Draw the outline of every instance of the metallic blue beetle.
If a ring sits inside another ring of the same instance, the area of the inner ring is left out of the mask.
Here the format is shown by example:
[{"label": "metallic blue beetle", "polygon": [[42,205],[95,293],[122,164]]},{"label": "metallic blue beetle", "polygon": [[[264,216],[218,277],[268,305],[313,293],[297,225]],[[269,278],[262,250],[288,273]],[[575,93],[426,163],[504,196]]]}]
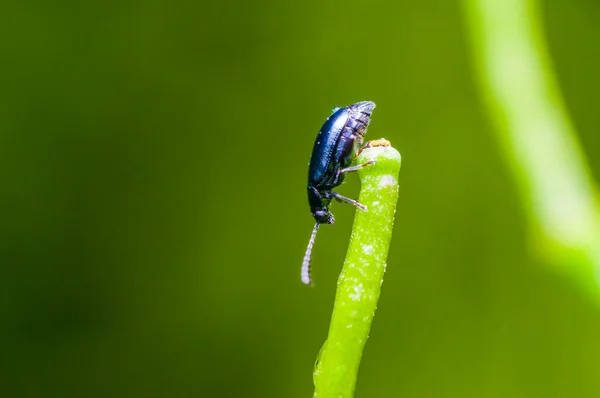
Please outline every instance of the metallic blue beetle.
[{"label": "metallic blue beetle", "polygon": [[316,221],[302,265],[301,277],[304,284],[311,284],[310,267],[311,254],[317,232],[320,224],[334,224],[334,217],[328,210],[332,199],[352,204],[364,211],[367,208],[355,200],[344,197],[332,190],[343,182],[346,173],[358,170],[373,163],[369,162],[365,164],[349,167],[361,148],[375,103],[368,101],[364,101],[346,107],[334,109],[332,113],[321,128],[315,141],[309,165],[308,182],[308,199],[311,211]]}]

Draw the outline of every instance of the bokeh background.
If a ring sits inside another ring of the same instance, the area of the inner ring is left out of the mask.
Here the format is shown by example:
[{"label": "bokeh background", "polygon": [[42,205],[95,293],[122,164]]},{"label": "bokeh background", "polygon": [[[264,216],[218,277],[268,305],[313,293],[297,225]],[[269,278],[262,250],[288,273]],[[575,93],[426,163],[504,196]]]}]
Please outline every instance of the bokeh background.
[{"label": "bokeh background", "polygon": [[[583,296],[530,252],[526,219],[509,168],[504,162],[477,89],[460,2],[443,0],[292,2],[270,0],[225,2],[102,1],[4,2],[0,17],[0,397],[311,397],[312,368],[328,328],[337,277],[345,255],[354,209],[334,203],[337,225],[320,229],[313,257],[315,288],[306,288],[299,280],[300,263],[313,225],[305,194],[307,166],[315,134],[333,107],[369,99],[377,103],[367,138],[387,138],[402,154],[400,198],[383,291],[358,378],[356,397],[596,397],[600,396],[600,313]],[[600,117],[598,111],[600,84],[600,3],[594,0],[554,0],[541,2],[549,48],[563,93],[596,179],[600,181]],[[355,198],[360,187],[354,175],[339,191]]]}]

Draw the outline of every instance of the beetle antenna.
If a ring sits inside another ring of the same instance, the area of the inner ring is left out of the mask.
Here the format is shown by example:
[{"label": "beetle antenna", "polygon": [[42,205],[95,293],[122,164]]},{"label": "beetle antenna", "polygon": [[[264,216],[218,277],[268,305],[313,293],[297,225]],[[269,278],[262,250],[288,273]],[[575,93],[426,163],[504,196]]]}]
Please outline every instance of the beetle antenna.
[{"label": "beetle antenna", "polygon": [[318,229],[320,224],[317,222],[313,230],[302,264],[301,275],[301,279],[303,283],[308,285],[312,285],[310,265],[311,259],[312,250]]}]

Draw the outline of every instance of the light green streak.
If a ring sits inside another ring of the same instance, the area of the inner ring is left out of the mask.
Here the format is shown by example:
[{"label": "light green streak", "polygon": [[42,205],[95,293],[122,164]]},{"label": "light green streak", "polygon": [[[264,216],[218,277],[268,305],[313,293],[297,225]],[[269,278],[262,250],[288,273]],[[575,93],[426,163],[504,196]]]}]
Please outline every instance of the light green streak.
[{"label": "light green streak", "polygon": [[496,125],[497,136],[516,178],[530,222],[533,247],[547,262],[564,267],[597,301],[600,296],[599,282],[600,256],[600,214],[597,194],[588,165],[560,95],[542,33],[538,2],[533,0],[463,0],[481,90]]},{"label": "light green streak", "polygon": [[328,338],[322,349],[313,375],[315,387],[314,397],[325,398],[349,398],[353,396],[360,361],[377,305],[386,264],[398,196],[398,184],[397,180],[401,163],[400,153],[392,147],[376,147],[363,150],[355,164],[362,164],[375,159],[375,164],[362,169],[358,172],[361,182],[359,202],[368,207],[366,212],[357,209],[347,255],[339,279]]}]

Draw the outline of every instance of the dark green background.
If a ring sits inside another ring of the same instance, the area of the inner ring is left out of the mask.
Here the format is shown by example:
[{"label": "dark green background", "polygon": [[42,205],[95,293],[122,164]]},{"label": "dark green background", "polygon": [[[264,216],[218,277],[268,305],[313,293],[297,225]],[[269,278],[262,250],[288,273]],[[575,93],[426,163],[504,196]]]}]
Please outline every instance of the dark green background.
[{"label": "dark green background", "polygon": [[[574,288],[533,258],[527,245],[527,227],[513,183],[478,95],[459,1],[351,1],[169,2],[165,1],[37,2],[8,0],[0,9],[0,396],[8,397],[311,397],[313,362],[326,336],[337,276],[344,258],[354,210],[349,206],[333,205],[337,225],[322,228],[314,250],[314,290],[299,283],[300,264],[313,224],[305,198],[307,164],[316,132],[333,107],[370,99],[377,103],[367,138],[387,137],[403,155],[399,204],[383,293],[359,374],[356,397],[598,397],[600,393],[600,316]],[[556,0],[542,2],[549,45],[561,86],[595,175],[600,178],[600,76],[600,4],[595,0]],[[339,191],[357,197],[358,182],[354,176]]]}]

